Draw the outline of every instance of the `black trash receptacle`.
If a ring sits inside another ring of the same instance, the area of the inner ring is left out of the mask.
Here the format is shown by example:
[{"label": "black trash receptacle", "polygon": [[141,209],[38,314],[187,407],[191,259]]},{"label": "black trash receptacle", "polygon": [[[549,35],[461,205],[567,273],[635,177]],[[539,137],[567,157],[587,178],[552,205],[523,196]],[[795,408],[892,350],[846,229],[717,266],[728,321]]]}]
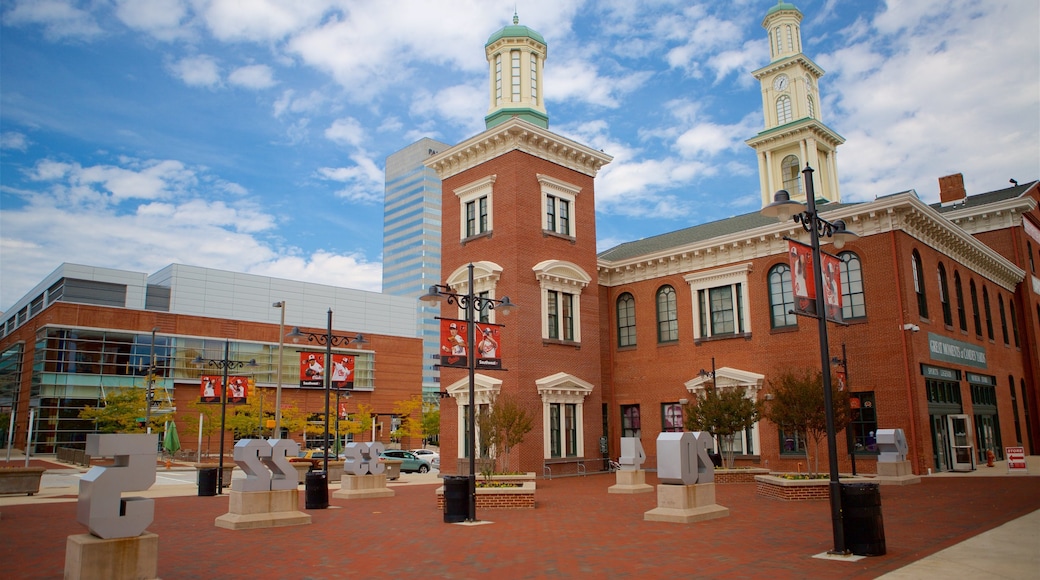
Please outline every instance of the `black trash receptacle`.
[{"label": "black trash receptacle", "polygon": [[469,480],[468,476],[450,476],[444,476],[444,523],[457,523],[465,521],[468,515],[468,508]]},{"label": "black trash receptacle", "polygon": [[850,483],[840,485],[843,520],[843,530],[846,548],[855,555],[870,556],[886,555],[886,547],[883,524],[879,483]]},{"label": "black trash receptacle", "polygon": [[309,471],[305,477],[305,505],[306,509],[326,509],[329,504],[328,486],[327,475],[325,471]]},{"label": "black trash receptacle", "polygon": [[215,496],[217,491],[217,468],[199,468],[197,474],[198,496]]}]

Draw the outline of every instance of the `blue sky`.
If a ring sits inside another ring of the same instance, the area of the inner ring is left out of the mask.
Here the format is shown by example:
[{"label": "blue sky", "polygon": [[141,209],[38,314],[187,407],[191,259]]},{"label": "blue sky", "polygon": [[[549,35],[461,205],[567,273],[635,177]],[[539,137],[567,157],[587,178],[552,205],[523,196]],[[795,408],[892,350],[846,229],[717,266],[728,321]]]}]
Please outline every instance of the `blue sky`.
[{"label": "blue sky", "polygon": [[[381,284],[383,170],[386,156],[424,136],[455,144],[482,131],[488,104],[484,42],[519,12],[520,22],[540,32],[549,44],[544,87],[551,130],[615,156],[597,178],[598,248],[752,211],[760,206],[755,154],[744,142],[763,129],[760,89],[750,72],[769,63],[762,18],[774,0],[686,1],[470,0],[0,0],[0,309],[8,308],[63,261],[149,272],[174,262],[379,291]],[[937,201],[939,176],[962,172],[970,195],[1040,178],[1040,3],[1032,0],[915,0],[865,1],[801,0],[803,49],[826,73],[821,82],[821,119],[847,140],[837,155],[843,201],[861,201],[912,188],[927,202]]]}]

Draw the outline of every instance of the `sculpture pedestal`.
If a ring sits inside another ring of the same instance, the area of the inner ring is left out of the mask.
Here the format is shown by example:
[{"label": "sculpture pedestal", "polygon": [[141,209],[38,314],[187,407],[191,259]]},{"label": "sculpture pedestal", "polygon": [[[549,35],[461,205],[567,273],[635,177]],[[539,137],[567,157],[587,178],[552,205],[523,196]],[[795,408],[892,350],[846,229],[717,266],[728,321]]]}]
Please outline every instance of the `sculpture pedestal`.
[{"label": "sculpture pedestal", "polygon": [[663,484],[657,485],[658,507],[644,513],[644,520],[677,523],[691,523],[729,516],[729,509],[715,504],[715,483],[687,485]]},{"label": "sculpture pedestal", "polygon": [[391,497],[395,496],[395,491],[388,488],[386,483],[387,477],[385,473],[375,475],[371,474],[361,475],[342,475],[340,489],[332,494],[333,498],[346,499],[361,499]]},{"label": "sculpture pedestal", "polygon": [[921,478],[913,474],[910,462],[909,460],[890,462],[888,461],[884,462],[879,460],[877,464],[877,475],[876,482],[883,485],[907,485],[920,483]]},{"label": "sculpture pedestal", "polygon": [[229,494],[229,513],[220,516],[214,521],[217,527],[235,530],[302,525],[311,524],[311,516],[299,510],[299,490],[281,490],[246,492],[231,490]]},{"label": "sculpture pedestal", "polygon": [[158,535],[146,531],[139,536],[130,538],[103,539],[91,534],[70,535],[67,539],[64,578],[74,580],[102,580],[147,579],[157,578]]},{"label": "sculpture pedestal", "polygon": [[631,494],[648,493],[653,491],[653,487],[645,482],[645,470],[625,470],[623,469],[616,472],[616,484],[608,487],[608,493],[617,494]]}]

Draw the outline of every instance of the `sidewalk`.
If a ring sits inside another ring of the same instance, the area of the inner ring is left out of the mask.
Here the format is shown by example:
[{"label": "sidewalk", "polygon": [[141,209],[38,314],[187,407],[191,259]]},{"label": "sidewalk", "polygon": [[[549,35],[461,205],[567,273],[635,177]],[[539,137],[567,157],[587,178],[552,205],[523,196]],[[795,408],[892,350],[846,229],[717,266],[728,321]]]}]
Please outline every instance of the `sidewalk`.
[{"label": "sidewalk", "polygon": [[[615,478],[610,473],[538,481],[536,510],[477,511],[479,519],[494,523],[483,526],[446,525],[433,497],[439,479],[434,475],[409,475],[389,485],[397,492],[394,498],[361,500],[331,499],[328,510],[304,510],[313,517],[310,526],[238,531],[215,528],[213,519],[227,512],[227,495],[200,498],[194,485],[155,485],[155,518],[149,530],[160,536],[159,573],[162,578],[344,578],[365,575],[470,578],[498,575],[503,579],[590,576],[598,578],[760,578],[937,578],[969,575],[974,578],[1036,578],[1040,565],[1040,476],[1006,474],[1006,465],[959,475],[924,476],[920,485],[881,487],[887,555],[840,563],[811,557],[832,547],[828,502],[782,502],[758,497],[752,484],[717,485],[715,501],[731,510],[728,518],[686,525],[644,521],[642,514],[656,506],[656,494],[622,495],[606,493]],[[38,496],[0,496],[0,575],[9,578],[54,578],[62,576],[66,536],[87,532],[76,520],[76,488],[68,487],[42,489]],[[1040,474],[1040,457],[1030,457],[1031,474]],[[191,467],[175,467],[170,471],[190,478]],[[647,473],[648,484],[657,484],[656,475]]]}]

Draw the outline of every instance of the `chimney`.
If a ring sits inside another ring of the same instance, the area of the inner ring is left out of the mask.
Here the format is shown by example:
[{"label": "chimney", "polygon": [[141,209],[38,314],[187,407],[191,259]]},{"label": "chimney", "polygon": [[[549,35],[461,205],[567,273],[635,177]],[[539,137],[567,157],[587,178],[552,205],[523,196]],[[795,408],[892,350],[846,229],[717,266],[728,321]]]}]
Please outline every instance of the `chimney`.
[{"label": "chimney", "polygon": [[946,206],[952,205],[963,201],[966,197],[966,191],[964,185],[962,173],[958,173],[939,178],[940,197],[941,205]]}]

